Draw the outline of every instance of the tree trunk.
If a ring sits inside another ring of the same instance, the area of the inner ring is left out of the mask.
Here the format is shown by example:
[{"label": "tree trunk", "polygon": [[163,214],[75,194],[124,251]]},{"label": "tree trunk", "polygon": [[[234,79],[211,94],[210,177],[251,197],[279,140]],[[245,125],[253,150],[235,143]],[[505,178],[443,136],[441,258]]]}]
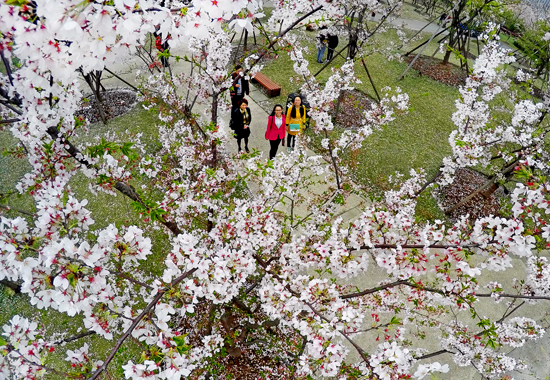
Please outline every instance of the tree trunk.
[{"label": "tree trunk", "polygon": [[381,99],[369,71],[363,58],[361,60],[364,68],[366,72],[370,82],[373,88],[377,98],[380,103],[381,101]]},{"label": "tree trunk", "polygon": [[103,106],[103,98],[99,90],[100,86],[100,74],[97,76],[90,72],[90,73],[83,75],[86,82],[92,91],[92,92],[96,98],[96,102],[99,113],[100,118],[103,123],[107,125],[107,118]]},{"label": "tree trunk", "polygon": [[358,36],[357,35],[357,31],[355,27],[353,27],[353,23],[355,15],[354,11],[350,16],[350,20],[348,28],[349,39],[348,48],[348,53],[347,58],[349,58],[353,59],[354,58],[356,49]]}]

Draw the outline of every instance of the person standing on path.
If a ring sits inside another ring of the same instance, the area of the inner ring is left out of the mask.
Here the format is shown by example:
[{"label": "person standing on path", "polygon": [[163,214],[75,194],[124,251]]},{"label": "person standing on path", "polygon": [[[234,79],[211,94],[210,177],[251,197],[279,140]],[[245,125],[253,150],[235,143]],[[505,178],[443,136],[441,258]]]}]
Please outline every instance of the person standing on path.
[{"label": "person standing on path", "polygon": [[330,33],[328,35],[328,46],[327,61],[328,61],[332,60],[334,52],[339,43],[338,37],[335,32],[334,34]]},{"label": "person standing on path", "polygon": [[170,33],[164,41],[162,39],[162,35],[158,32],[160,28],[158,25],[155,27],[155,31],[153,34],[155,38],[155,45],[157,49],[161,54],[160,55],[160,61],[163,67],[165,68],[169,66],[168,57],[165,55],[170,53],[168,40],[171,39]]},{"label": "person standing on path", "polygon": [[319,63],[323,63],[323,58],[325,50],[327,46],[327,37],[325,33],[324,32],[320,32],[317,37],[317,46],[318,50],[317,55],[317,62]]},{"label": "person standing on path", "polygon": [[238,78],[237,82],[230,88],[230,94],[232,105],[232,115],[235,110],[239,107],[241,101],[245,95],[249,95],[250,90],[249,89],[249,81],[244,78],[242,71],[242,66],[237,64],[236,70],[231,76],[234,82],[236,78]]},{"label": "person standing on path", "polygon": [[294,99],[293,104],[287,111],[285,122],[286,122],[286,132],[288,133],[287,144],[287,151],[289,152],[294,149],[295,145],[295,137],[304,127],[306,119],[306,111],[305,106],[301,104],[301,97],[297,95]]},{"label": "person standing on path", "polygon": [[270,147],[269,159],[272,160],[276,155],[279,145],[280,144],[285,145],[285,134],[286,118],[283,112],[283,107],[277,103],[274,108],[271,114],[268,118],[268,121],[266,135],[266,139],[270,141]]},{"label": "person standing on path", "polygon": [[241,140],[244,139],[245,145],[245,150],[248,154],[250,152],[248,146],[248,139],[250,135],[250,125],[252,118],[250,109],[248,106],[248,100],[245,98],[241,99],[238,107],[232,114],[232,128],[234,131],[234,135],[237,140],[238,148],[239,152],[242,152],[241,144]]}]

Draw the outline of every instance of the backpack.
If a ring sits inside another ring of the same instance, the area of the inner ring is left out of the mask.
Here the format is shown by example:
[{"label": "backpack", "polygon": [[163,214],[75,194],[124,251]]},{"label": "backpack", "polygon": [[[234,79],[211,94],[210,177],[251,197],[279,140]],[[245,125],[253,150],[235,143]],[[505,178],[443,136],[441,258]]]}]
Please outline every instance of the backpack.
[{"label": "backpack", "polygon": [[306,116],[310,109],[310,105],[306,98],[300,94],[298,93],[292,93],[288,95],[286,105],[285,114],[285,116],[288,111],[289,108],[292,107],[294,98],[298,96],[302,99],[302,105],[304,110],[305,108]]}]

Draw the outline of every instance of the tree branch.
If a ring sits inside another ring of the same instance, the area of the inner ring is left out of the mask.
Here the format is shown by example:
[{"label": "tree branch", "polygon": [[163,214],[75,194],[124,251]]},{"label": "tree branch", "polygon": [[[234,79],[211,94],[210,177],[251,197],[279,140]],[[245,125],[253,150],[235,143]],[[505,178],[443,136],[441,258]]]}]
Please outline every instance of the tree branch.
[{"label": "tree branch", "polygon": [[453,244],[433,244],[429,245],[415,244],[405,244],[401,245],[393,244],[374,244],[371,246],[362,246],[357,249],[352,248],[348,248],[349,252],[358,250],[381,249],[396,249],[399,247],[403,249],[420,249],[429,248],[438,249],[459,248],[463,249],[468,248],[476,248],[480,246],[479,244],[467,244],[463,245]]},{"label": "tree branch", "polygon": [[30,216],[34,216],[34,214],[30,212],[16,208],[10,206],[0,205],[0,208],[2,208],[8,211],[12,211],[17,212],[24,215]]},{"label": "tree branch", "polygon": [[5,286],[11,289],[17,294],[21,293],[21,285],[15,282],[9,280],[3,279],[1,281],[0,279],[0,284]]},{"label": "tree branch", "polygon": [[57,344],[67,343],[83,338],[89,336],[94,335],[97,333],[94,331],[89,331],[75,335],[71,337],[56,341],[54,344],[59,345]]},{"label": "tree branch", "polygon": [[[61,135],[56,127],[50,127],[46,130],[53,140],[61,140],[67,152],[79,163],[87,167],[94,168],[95,166],[88,161],[80,151],[79,149],[74,146],[71,142],[62,135]],[[141,199],[135,190],[131,185],[116,180],[113,187],[121,193],[134,201],[138,202],[144,206],[147,207]],[[165,221],[159,220],[159,222],[166,226],[170,231],[177,235],[181,234],[181,231],[175,222],[171,221]]]},{"label": "tree branch", "polygon": [[99,376],[107,367],[114,357],[123,343],[137,326],[141,321],[152,309],[168,290],[179,283],[187,277],[194,273],[198,269],[195,268],[188,271],[177,278],[170,283],[170,285],[160,290],[156,296],[153,299],[145,308],[138,317],[135,318],[133,323],[128,329],[117,341],[111,352],[104,362],[92,375],[88,380],[96,380]]},{"label": "tree branch", "polygon": [[420,360],[427,359],[433,357],[446,353],[453,353],[447,350],[443,349],[444,350],[441,350],[428,354],[422,356],[415,359]]},{"label": "tree branch", "polygon": [[340,297],[343,299],[348,299],[362,296],[378,292],[379,291],[383,290],[397,286],[403,285],[407,285],[409,280],[408,279],[406,280],[401,280],[397,281],[377,287],[360,292],[343,295]]}]

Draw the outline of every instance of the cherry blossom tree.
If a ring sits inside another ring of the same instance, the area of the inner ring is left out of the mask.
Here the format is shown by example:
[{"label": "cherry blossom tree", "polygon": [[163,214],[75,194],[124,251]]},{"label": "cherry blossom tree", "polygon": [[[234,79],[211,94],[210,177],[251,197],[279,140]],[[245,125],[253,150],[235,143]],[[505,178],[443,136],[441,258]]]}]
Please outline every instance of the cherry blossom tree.
[{"label": "cherry blossom tree", "polygon": [[[328,110],[342,89],[351,89],[357,81],[350,61],[335,71],[325,84],[317,83],[292,28],[322,9],[331,12],[336,5],[330,1],[282,3],[276,8],[294,14],[289,26],[272,35],[270,45],[291,46],[290,54],[311,105],[312,129],[323,136],[322,147],[330,165],[319,155],[307,154],[308,138],[300,135],[296,152],[269,162],[257,152],[235,155],[228,150],[228,90],[233,80],[229,71],[232,28],[248,28],[261,10],[255,1],[193,1],[193,5],[145,0],[84,1],[7,1],[0,5],[0,50],[6,60],[18,58],[22,67],[2,75],[3,117],[10,118],[10,132],[20,140],[32,169],[17,184],[17,191],[31,195],[35,210],[29,215],[0,214],[0,279],[16,283],[34,308],[65,313],[82,330],[76,335],[49,333],[38,322],[17,314],[3,327],[0,342],[0,379],[31,379],[43,377],[87,379],[112,378],[113,360],[131,340],[140,350],[120,368],[127,379],[290,378],[388,379],[423,378],[432,372],[449,372],[449,364],[474,367],[484,378],[497,377],[524,364],[506,354],[505,347],[519,347],[544,335],[544,329],[532,318],[519,314],[522,306],[550,300],[549,265],[544,253],[549,243],[550,188],[544,175],[547,168],[539,120],[549,104],[517,99],[510,124],[489,125],[490,104],[508,82],[499,68],[510,59],[497,45],[489,42],[461,93],[454,119],[458,129],[449,137],[454,154],[444,162],[442,181],[450,182],[455,168],[489,163],[496,138],[503,159],[515,160],[513,170],[524,178],[511,193],[509,217],[491,216],[470,222],[466,215],[455,221],[415,222],[416,197],[426,182],[423,170],[411,171],[408,178],[396,174],[393,189],[363,207],[358,217],[349,222],[336,215],[355,192],[340,157],[407,110],[408,97],[397,88],[384,90],[380,102],[365,112],[362,126],[336,135]],[[78,75],[97,71],[141,47],[155,30],[175,49],[183,44],[190,54],[173,59],[197,68],[173,77],[152,72],[141,86],[143,105],[158,112],[159,148],[152,154],[139,137],[130,143],[125,136],[107,135],[99,142],[77,143],[87,127],[74,116],[82,96]],[[91,191],[124,196],[136,211],[133,222],[96,227],[90,207],[97,197],[81,198],[70,184],[87,179]],[[248,56],[243,74],[252,76],[261,70],[262,56]],[[109,344],[108,353],[99,356],[87,341],[92,335]],[[512,271],[518,280],[512,284],[495,281],[495,272]],[[488,316],[479,304],[500,310],[499,317]],[[521,145],[521,155],[503,149],[511,144]],[[193,113],[194,95],[206,110]],[[312,191],[316,183],[325,184],[323,193]],[[52,358],[61,351],[65,366]],[[68,342],[78,342],[78,348],[67,349]],[[162,254],[161,266],[152,258]],[[242,18],[229,24],[235,14]]]}]

